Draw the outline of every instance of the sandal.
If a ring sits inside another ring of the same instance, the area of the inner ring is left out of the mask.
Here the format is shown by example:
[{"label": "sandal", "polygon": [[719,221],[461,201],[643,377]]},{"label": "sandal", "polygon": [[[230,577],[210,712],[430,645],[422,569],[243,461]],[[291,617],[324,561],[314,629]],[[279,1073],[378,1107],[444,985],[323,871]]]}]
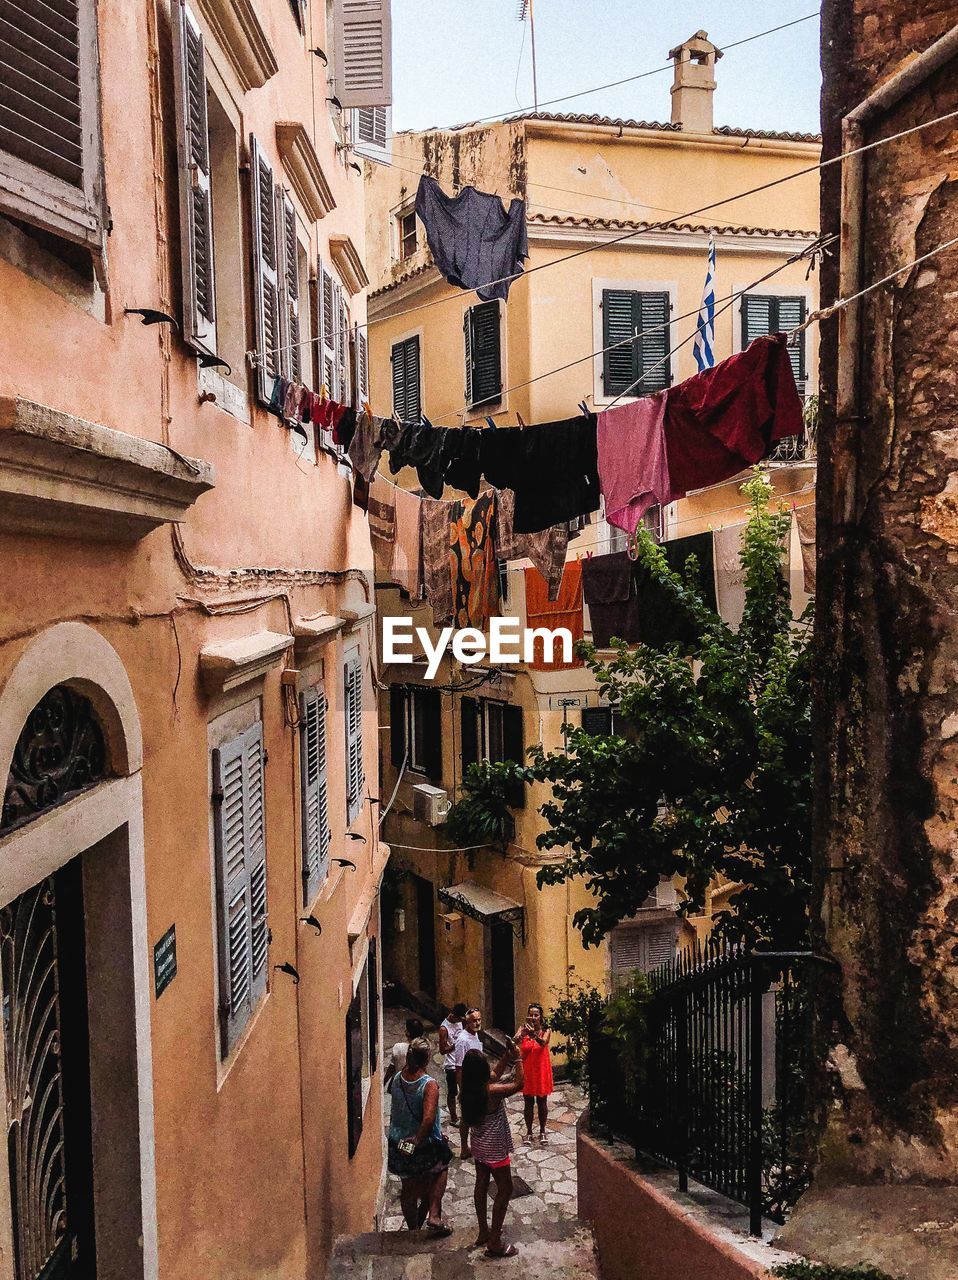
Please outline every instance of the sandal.
[{"label": "sandal", "polygon": [[491,1259],[495,1259],[499,1260],[518,1256],[518,1250],[516,1246],[510,1243],[499,1251],[495,1251],[488,1248],[485,1251],[485,1256]]},{"label": "sandal", "polygon": [[427,1219],[425,1225],[425,1229],[428,1236],[432,1238],[446,1238],[453,1234],[452,1228],[443,1222],[433,1223]]}]

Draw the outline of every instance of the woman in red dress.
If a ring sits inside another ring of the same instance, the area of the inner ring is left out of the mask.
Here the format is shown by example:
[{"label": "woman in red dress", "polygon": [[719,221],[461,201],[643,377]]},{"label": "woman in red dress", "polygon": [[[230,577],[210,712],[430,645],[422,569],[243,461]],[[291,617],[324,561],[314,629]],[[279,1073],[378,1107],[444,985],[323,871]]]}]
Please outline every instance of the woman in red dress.
[{"label": "woman in red dress", "polygon": [[554,1087],[550,1048],[551,1033],[545,1024],[542,1006],[536,1002],[528,1006],[526,1021],[519,1033],[519,1045],[523,1063],[524,1114],[526,1129],[526,1140],[532,1142],[534,1103],[538,1111],[540,1142],[547,1142],[548,1099]]}]

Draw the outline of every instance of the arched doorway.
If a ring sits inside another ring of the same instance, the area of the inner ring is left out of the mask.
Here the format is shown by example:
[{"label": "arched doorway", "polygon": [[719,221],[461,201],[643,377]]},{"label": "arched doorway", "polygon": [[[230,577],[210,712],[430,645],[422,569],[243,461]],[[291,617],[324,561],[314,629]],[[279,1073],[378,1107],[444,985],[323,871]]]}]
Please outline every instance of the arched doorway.
[{"label": "arched doorway", "polygon": [[130,685],[117,655],[98,633],[77,624],[61,624],[32,641],[0,690],[0,777],[5,779],[0,827],[0,993],[3,1017],[0,1068],[7,1157],[0,1164],[0,1273],[22,1280],[151,1280],[157,1269],[143,854],[139,727]]}]

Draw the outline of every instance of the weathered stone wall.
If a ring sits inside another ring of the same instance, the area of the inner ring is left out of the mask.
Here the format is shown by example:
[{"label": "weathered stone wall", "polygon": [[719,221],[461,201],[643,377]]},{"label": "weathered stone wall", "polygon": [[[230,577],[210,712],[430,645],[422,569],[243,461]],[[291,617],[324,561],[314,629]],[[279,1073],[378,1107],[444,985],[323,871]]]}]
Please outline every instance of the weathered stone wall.
[{"label": "weathered stone wall", "polygon": [[[843,966],[841,1000],[829,1030],[838,1101],[829,1109],[819,1186],[835,1181],[950,1183],[958,1182],[958,475],[958,253],[957,246],[870,295],[864,308],[859,410],[846,421],[836,419],[837,324],[822,325],[823,417],[819,450],[819,523],[816,811],[817,891],[822,939]],[[952,120],[869,153],[865,173],[862,281],[869,284],[958,234],[958,131]],[[823,116],[825,156],[841,151],[841,118],[877,85],[958,22],[958,4],[931,0],[826,0],[823,9]],[[867,142],[958,108],[958,65],[951,63],[869,128]],[[839,231],[840,165],[823,171],[822,232]],[[824,264],[821,291],[823,302],[838,295],[837,254]]]}]

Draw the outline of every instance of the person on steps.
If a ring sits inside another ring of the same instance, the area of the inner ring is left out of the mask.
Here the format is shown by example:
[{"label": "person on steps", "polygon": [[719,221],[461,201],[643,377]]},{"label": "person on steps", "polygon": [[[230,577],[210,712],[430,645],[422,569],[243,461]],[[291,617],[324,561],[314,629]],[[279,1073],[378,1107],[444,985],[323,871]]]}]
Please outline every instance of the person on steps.
[{"label": "person on steps", "polygon": [[[509,1038],[506,1052],[493,1070],[482,1052],[470,1050],[463,1059],[460,1104],[463,1123],[468,1126],[471,1148],[476,1164],[476,1177],[474,1197],[479,1230],[476,1246],[485,1246],[486,1256],[493,1258],[515,1257],[518,1252],[515,1245],[504,1242],[502,1232],[507,1209],[513,1192],[511,1168],[512,1137],[505,1102],[507,1098],[521,1092],[523,1085],[523,1070],[521,1057],[515,1041]],[[490,1229],[488,1215],[488,1195],[490,1180],[494,1180],[496,1188]],[[504,1082],[502,1078],[510,1064],[514,1067],[512,1077]]]},{"label": "person on steps", "polygon": [[389,1092],[391,1083],[394,1076],[404,1068],[409,1045],[414,1040],[425,1035],[423,1022],[418,1017],[409,1017],[405,1021],[406,1040],[395,1043],[392,1047],[389,1064],[384,1074],[383,1085],[385,1091]]},{"label": "person on steps", "polygon": [[418,1037],[409,1044],[405,1065],[394,1077],[390,1086],[391,1106],[388,1142],[388,1169],[401,1179],[400,1202],[407,1227],[412,1231],[424,1226],[430,1236],[449,1236],[452,1230],[442,1220],[442,1202],[453,1152],[441,1131],[439,1112],[439,1084],[425,1072],[432,1052],[428,1040]]},{"label": "person on steps", "polygon": [[450,1011],[439,1027],[439,1047],[444,1056],[444,1068],[447,1087],[447,1104],[450,1122],[454,1128],[458,1128],[459,1124],[457,1109],[458,1084],[457,1080],[455,1056],[455,1046],[463,1030],[463,1020],[468,1007],[463,1003],[457,1003]]},{"label": "person on steps", "polygon": [[520,1030],[518,1037],[524,1072],[524,1114],[527,1142],[532,1142],[534,1109],[538,1109],[539,1137],[541,1144],[547,1141],[548,1099],[554,1088],[554,1082],[550,1049],[551,1033],[545,1023],[542,1005],[534,1002],[528,1006],[526,1021]]},{"label": "person on steps", "polygon": [[[469,1051],[483,1052],[483,1045],[480,1034],[482,1020],[479,1008],[471,1007],[466,1010],[463,1021],[463,1029],[456,1042],[454,1053],[457,1087],[461,1094],[462,1078],[462,1067],[465,1056]],[[460,1117],[461,1159],[468,1159],[470,1155],[468,1136],[468,1124]]]}]

